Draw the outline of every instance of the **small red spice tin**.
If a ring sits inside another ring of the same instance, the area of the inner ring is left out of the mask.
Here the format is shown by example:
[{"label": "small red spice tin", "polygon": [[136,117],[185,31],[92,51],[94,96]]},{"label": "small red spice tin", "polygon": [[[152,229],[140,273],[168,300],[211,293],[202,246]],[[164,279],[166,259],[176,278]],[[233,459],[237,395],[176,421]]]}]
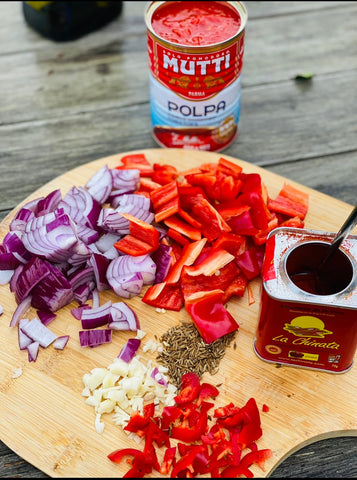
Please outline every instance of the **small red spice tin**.
[{"label": "small red spice tin", "polygon": [[285,227],[281,227],[272,231],[268,236],[262,274],[263,284],[261,299],[260,317],[254,342],[254,349],[257,355],[265,361],[335,373],[344,373],[352,367],[357,345],[357,236],[351,235],[343,242],[337,254],[333,256],[323,277],[324,289],[318,291],[307,282],[298,283],[296,273],[318,265],[319,260],[334,237],[334,233]]},{"label": "small red spice tin", "polygon": [[247,20],[247,10],[242,2],[229,1],[209,2],[202,1],[188,2],[155,1],[149,3],[146,12],[147,38],[150,80],[150,102],[153,137],[159,145],[168,148],[179,148],[209,151],[219,151],[229,146],[237,136],[241,99],[241,73],[243,62],[245,27]]}]

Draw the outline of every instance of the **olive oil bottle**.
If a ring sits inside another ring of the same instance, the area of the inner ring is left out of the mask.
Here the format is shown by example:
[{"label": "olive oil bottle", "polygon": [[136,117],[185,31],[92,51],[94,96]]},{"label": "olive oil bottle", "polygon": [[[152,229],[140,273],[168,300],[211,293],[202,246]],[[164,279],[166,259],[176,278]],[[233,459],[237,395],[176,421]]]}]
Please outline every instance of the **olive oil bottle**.
[{"label": "olive oil bottle", "polygon": [[119,16],[122,10],[123,5],[123,1],[30,1],[22,3],[24,17],[28,25],[45,37],[60,42],[74,40],[79,38],[102,27]]}]

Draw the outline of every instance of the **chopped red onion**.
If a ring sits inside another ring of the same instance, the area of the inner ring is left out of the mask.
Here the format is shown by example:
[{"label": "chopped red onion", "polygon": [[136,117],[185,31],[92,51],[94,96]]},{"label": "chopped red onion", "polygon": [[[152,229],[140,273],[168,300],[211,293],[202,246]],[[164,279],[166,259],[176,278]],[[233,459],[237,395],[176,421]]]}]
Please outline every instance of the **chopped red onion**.
[{"label": "chopped red onion", "polygon": [[122,349],[117,357],[122,360],[128,363],[133,359],[141,343],[141,340],[136,338],[132,338],[127,341],[127,342]]},{"label": "chopped red onion", "polygon": [[79,331],[79,335],[80,343],[82,347],[95,347],[105,343],[111,343],[112,339],[112,329],[96,329],[94,330],[83,330]]},{"label": "chopped red onion", "polygon": [[21,328],[25,326],[30,320],[26,318],[27,319],[24,318],[19,320],[18,325],[18,341],[20,350],[23,350],[27,348],[33,341],[33,339],[31,338],[23,332]]},{"label": "chopped red onion", "polygon": [[113,187],[113,178],[111,173],[107,165],[105,165],[96,172],[89,180],[86,185],[85,185],[89,192],[96,201],[101,204],[105,203]]},{"label": "chopped red onion", "polygon": [[14,273],[14,270],[0,270],[0,285],[5,285],[10,283]]},{"label": "chopped red onion", "polygon": [[37,359],[39,350],[40,343],[36,341],[33,341],[27,348],[28,354],[28,358],[29,362],[34,361],[34,363]]},{"label": "chopped red onion", "polygon": [[134,191],[137,189],[140,182],[140,171],[137,169],[129,169],[125,170],[111,169],[110,172],[112,176],[112,189],[118,192],[125,193],[129,191]]},{"label": "chopped red onion", "polygon": [[85,224],[91,228],[96,229],[98,217],[102,206],[93,198],[89,191],[82,187],[73,186],[60,202],[59,207],[64,208],[65,212],[69,215],[76,224]]},{"label": "chopped red onion", "polygon": [[10,224],[9,229],[11,231],[19,231],[23,232],[28,221],[34,217],[34,211],[24,207],[22,207],[15,215],[13,219]]},{"label": "chopped red onion", "polygon": [[50,273],[49,263],[45,261],[38,257],[33,257],[24,267],[21,272],[19,276],[18,275],[14,293],[16,301],[19,304],[24,298],[28,296],[34,287]]},{"label": "chopped red onion", "polygon": [[69,335],[58,336],[57,338],[53,343],[53,347],[58,350],[63,350],[67,344],[69,340]]},{"label": "chopped red onion", "polygon": [[82,309],[81,320],[81,324],[83,329],[93,329],[104,325],[109,323],[110,319],[111,307],[112,303],[113,302],[109,301],[104,304],[96,308],[86,309]]},{"label": "chopped red onion", "polygon": [[93,271],[98,291],[104,291],[110,288],[107,279],[106,274],[108,266],[109,266],[110,260],[102,254],[93,253],[89,259],[88,263],[93,267]]},{"label": "chopped red onion", "polygon": [[109,325],[110,328],[116,329],[116,326],[110,324],[114,324],[119,321],[120,323],[125,322],[127,323],[127,330],[136,331],[140,328],[140,324],[137,316],[134,310],[130,307],[124,302],[117,302],[112,304],[111,309],[111,322]]},{"label": "chopped red onion", "polygon": [[41,322],[46,326],[50,323],[55,319],[57,315],[55,313],[48,310],[37,310],[37,315]]},{"label": "chopped red onion", "polygon": [[42,323],[38,318],[34,318],[20,328],[22,331],[35,342],[39,342],[39,343],[43,348],[47,348],[50,344],[54,342],[57,337],[57,335],[50,330],[44,325]]},{"label": "chopped red onion", "polygon": [[85,309],[89,309],[92,308],[91,306],[87,304],[84,304],[76,308],[71,309],[71,314],[78,320],[80,320],[82,315],[82,311]]},{"label": "chopped red onion", "polygon": [[31,294],[27,296],[19,303],[14,312],[9,326],[11,327],[16,326],[21,318],[23,318],[31,306],[32,298]]},{"label": "chopped red onion", "polygon": [[56,209],[62,199],[61,190],[57,189],[48,194],[47,196],[39,200],[36,206],[35,213],[36,217],[43,215],[47,213],[52,212]]},{"label": "chopped red onion", "polygon": [[162,283],[166,277],[172,262],[171,252],[172,248],[170,245],[160,244],[157,250],[151,254],[151,259],[155,262],[156,266],[156,273],[154,283]]}]

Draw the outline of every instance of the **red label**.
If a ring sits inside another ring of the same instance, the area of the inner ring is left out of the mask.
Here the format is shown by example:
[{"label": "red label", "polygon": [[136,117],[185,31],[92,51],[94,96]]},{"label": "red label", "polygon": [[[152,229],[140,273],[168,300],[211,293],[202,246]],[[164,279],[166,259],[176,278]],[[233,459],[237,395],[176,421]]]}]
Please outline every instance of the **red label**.
[{"label": "red label", "polygon": [[225,48],[215,52],[199,53],[184,53],[176,50],[170,49],[154,41],[149,35],[148,45],[149,59],[149,65],[154,77],[168,88],[184,98],[192,100],[199,100],[208,99],[231,84],[240,74],[242,68],[242,64],[244,48],[244,34],[242,34],[236,42]]}]

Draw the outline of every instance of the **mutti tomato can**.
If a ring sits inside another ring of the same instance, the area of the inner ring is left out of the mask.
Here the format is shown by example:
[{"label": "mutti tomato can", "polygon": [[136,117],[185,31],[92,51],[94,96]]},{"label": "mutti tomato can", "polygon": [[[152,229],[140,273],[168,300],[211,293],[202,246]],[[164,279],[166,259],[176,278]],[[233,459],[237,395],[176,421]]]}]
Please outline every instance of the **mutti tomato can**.
[{"label": "mutti tomato can", "polygon": [[254,350],[261,359],[271,363],[302,367],[333,373],[343,373],[349,370],[353,363],[357,345],[357,236],[351,235],[346,238],[337,252],[326,262],[323,272],[316,270],[335,234],[328,232],[283,227],[273,230],[268,236],[262,274],[263,280],[260,315],[254,342]]},{"label": "mutti tomato can", "polygon": [[178,148],[208,151],[219,151],[229,146],[237,136],[241,105],[241,74],[243,62],[245,28],[247,20],[247,10],[242,2],[208,1],[164,1],[155,1],[148,4],[145,17],[147,28],[147,39],[149,66],[151,119],[153,137],[159,145],[168,148]]}]

